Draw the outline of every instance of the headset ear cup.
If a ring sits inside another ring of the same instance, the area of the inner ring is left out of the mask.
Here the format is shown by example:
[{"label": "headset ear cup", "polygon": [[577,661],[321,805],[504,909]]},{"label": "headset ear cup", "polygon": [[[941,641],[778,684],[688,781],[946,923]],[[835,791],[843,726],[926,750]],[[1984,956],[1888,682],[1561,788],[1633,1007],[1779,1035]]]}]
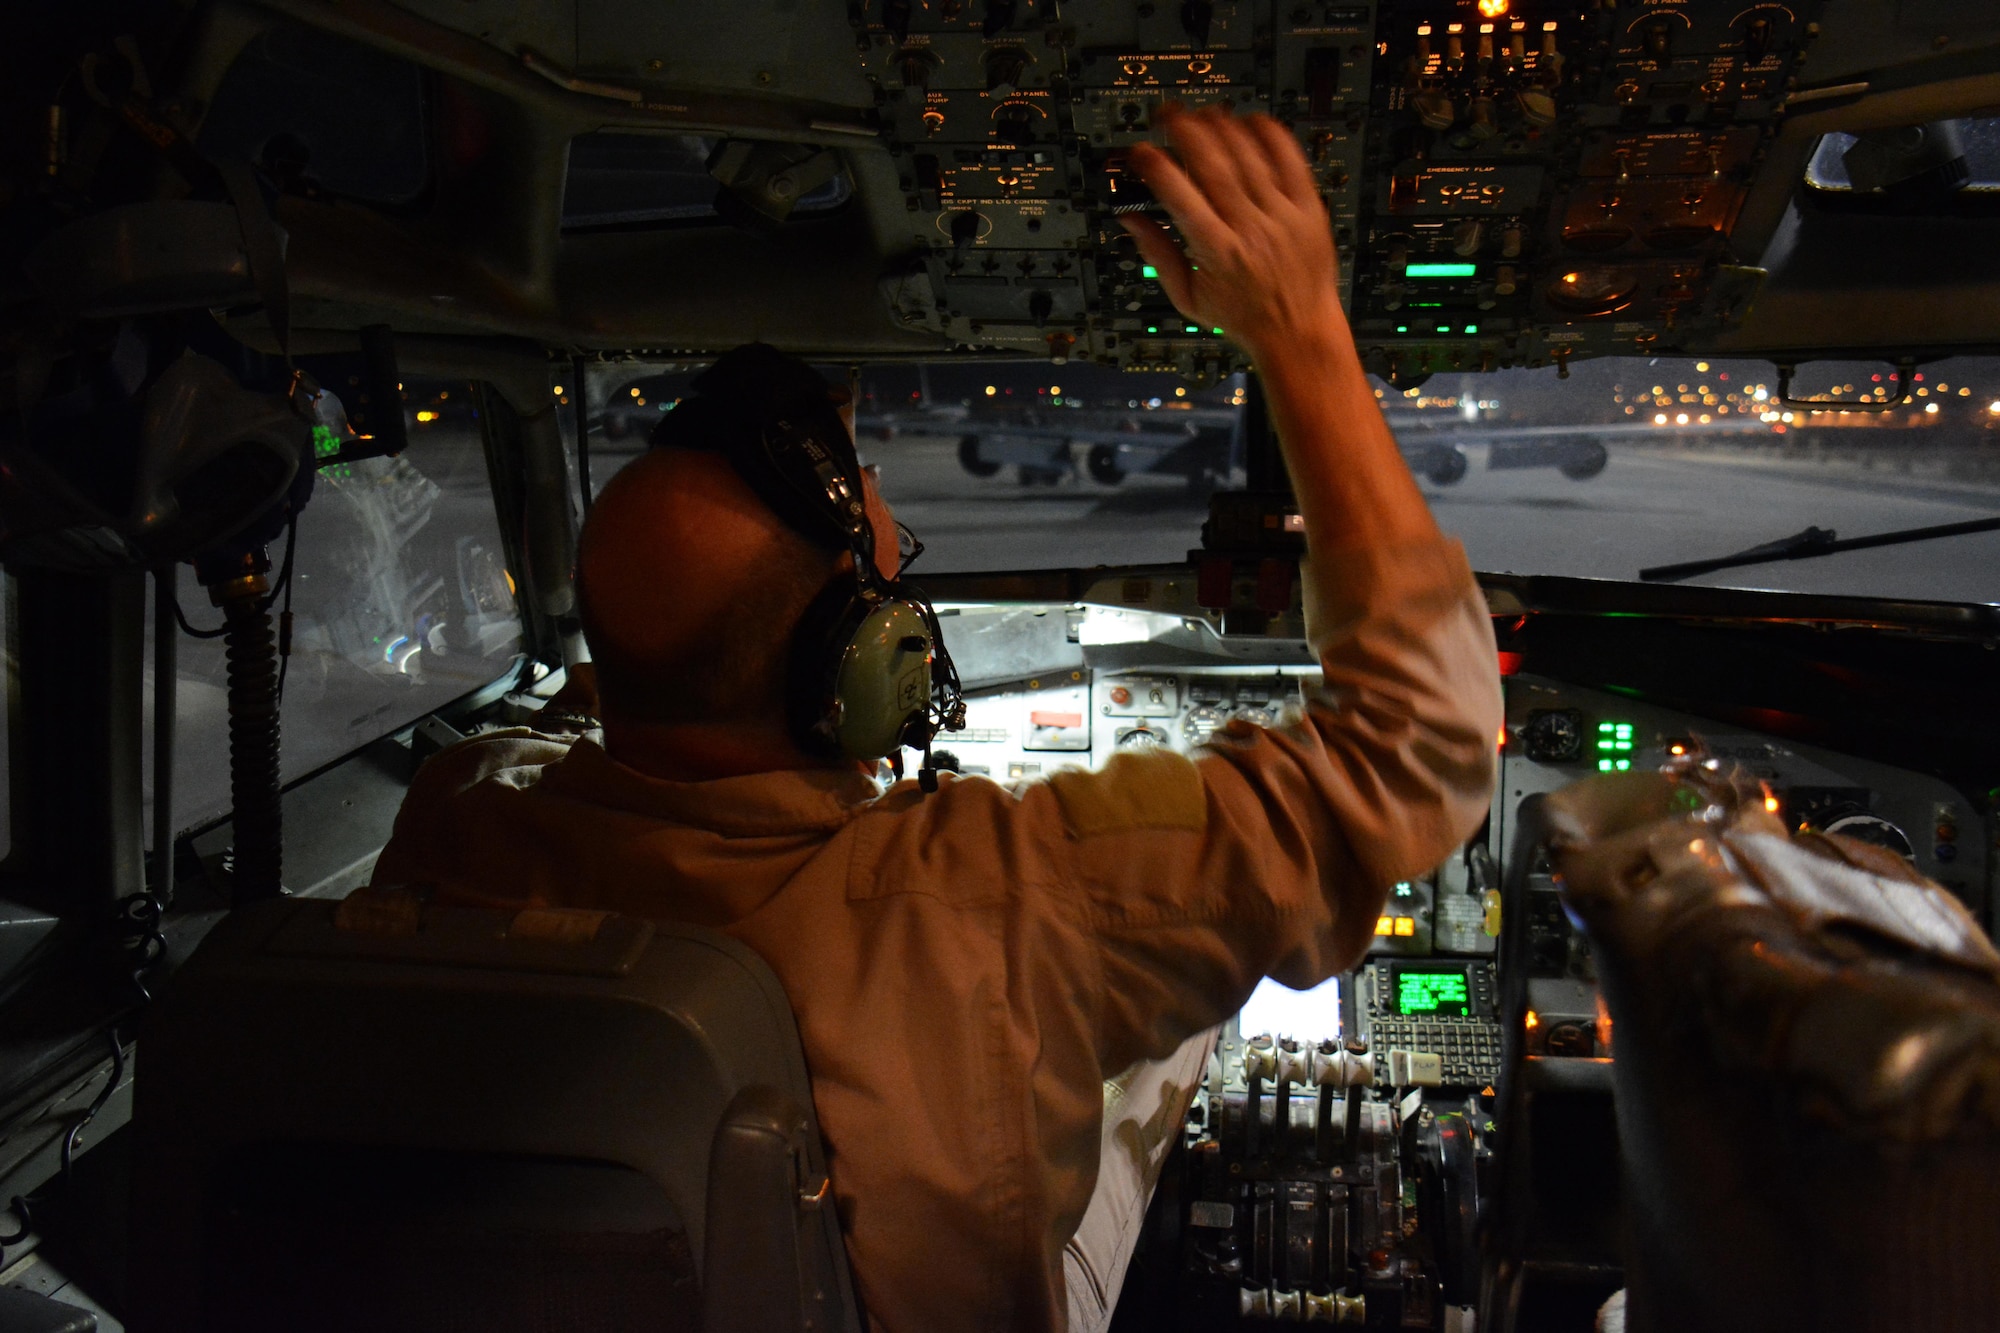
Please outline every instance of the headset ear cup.
[{"label": "headset ear cup", "polygon": [[808,605],[792,635],[787,672],[788,723],[795,742],[808,754],[830,758],[840,756],[838,678],[844,654],[867,611],[856,586],[846,575],[837,575]]}]

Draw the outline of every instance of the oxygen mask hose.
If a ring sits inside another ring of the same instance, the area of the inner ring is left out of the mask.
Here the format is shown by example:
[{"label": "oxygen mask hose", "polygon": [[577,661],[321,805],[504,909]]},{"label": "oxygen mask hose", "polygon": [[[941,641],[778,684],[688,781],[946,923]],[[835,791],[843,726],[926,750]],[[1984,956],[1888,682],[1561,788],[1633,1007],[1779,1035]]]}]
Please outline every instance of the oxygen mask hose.
[{"label": "oxygen mask hose", "polygon": [[232,901],[237,904],[277,897],[282,893],[282,821],[280,801],[279,656],[266,576],[270,563],[261,550],[246,554],[220,581],[210,583],[211,600],[224,611],[233,833]]}]

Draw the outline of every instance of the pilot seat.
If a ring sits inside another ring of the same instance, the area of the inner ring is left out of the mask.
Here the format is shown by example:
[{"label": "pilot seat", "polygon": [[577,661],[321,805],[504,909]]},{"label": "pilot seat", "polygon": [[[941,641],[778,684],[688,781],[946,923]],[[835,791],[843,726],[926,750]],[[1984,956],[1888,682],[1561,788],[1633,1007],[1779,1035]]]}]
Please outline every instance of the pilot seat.
[{"label": "pilot seat", "polygon": [[136,1101],[130,1326],[151,1333],[246,1330],[527,1333],[666,1329],[860,1333],[800,1044],[787,998],[766,965],[744,946],[710,930],[576,910],[492,910],[435,906],[410,893],[364,891],[344,901],[274,901],[239,909],[217,927],[176,978],[141,1036],[145,1067]]}]

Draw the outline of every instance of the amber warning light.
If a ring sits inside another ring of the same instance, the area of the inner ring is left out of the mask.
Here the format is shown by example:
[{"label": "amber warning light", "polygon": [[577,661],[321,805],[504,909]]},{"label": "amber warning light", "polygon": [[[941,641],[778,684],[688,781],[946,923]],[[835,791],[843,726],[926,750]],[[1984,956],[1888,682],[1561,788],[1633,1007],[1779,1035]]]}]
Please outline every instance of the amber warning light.
[{"label": "amber warning light", "polygon": [[1496,18],[1504,16],[1510,11],[1510,0],[1478,0],[1478,11],[1483,18]]}]

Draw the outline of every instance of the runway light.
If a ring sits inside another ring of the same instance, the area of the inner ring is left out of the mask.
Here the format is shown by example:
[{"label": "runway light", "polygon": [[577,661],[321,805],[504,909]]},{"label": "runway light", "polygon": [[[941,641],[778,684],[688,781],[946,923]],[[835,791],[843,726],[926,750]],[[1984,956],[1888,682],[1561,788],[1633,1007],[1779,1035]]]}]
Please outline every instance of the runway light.
[{"label": "runway light", "polygon": [[1667,424],[1668,418],[1664,413],[1655,414],[1654,421],[1655,425],[1663,425]]},{"label": "runway light", "polygon": [[1988,411],[1990,415],[2000,416],[2000,399],[1989,403]]},{"label": "runway light", "polygon": [[995,396],[997,393],[997,387],[990,384],[986,386],[984,391],[986,396]]},{"label": "runway light", "polygon": [[557,396],[561,396],[564,392],[563,386],[558,384],[554,386],[553,393]]},{"label": "runway light", "polygon": [[630,397],[637,398],[641,397],[641,390],[637,387],[633,387],[629,389]]},{"label": "runway light", "polygon": [[1936,414],[1939,410],[1939,405],[1935,402],[1931,402],[1926,405],[1924,411],[1928,414]]},{"label": "runway light", "polygon": [[1689,418],[1688,414],[1683,412],[1676,415],[1676,424],[1685,426],[1689,422]]},{"label": "runway light", "polygon": [[1709,369],[1709,363],[1704,361],[1697,362],[1695,367],[1698,372],[1707,372]]}]

